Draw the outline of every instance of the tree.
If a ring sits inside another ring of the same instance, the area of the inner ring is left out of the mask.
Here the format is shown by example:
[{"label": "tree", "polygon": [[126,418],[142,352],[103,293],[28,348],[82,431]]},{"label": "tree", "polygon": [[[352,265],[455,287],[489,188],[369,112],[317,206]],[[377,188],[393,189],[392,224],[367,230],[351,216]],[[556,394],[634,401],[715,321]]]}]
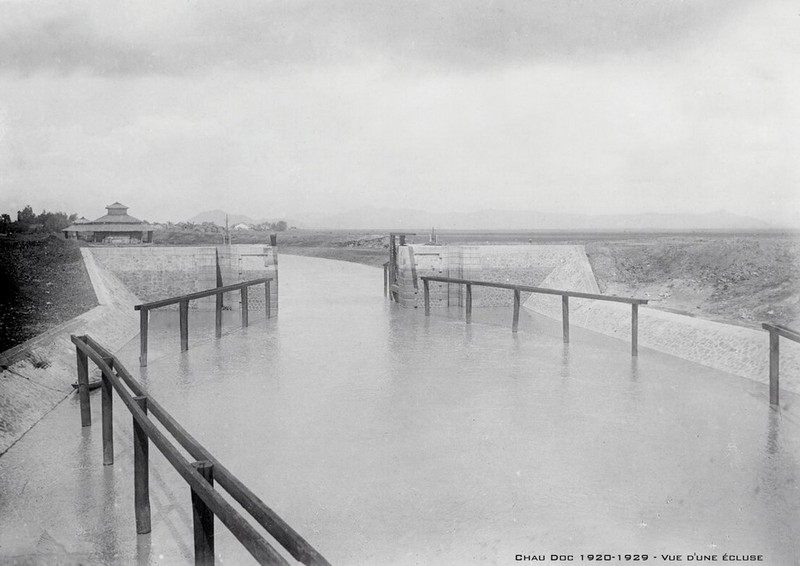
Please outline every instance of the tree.
[{"label": "tree", "polygon": [[17,221],[21,224],[29,225],[35,223],[36,216],[31,206],[27,204],[22,210],[17,212]]},{"label": "tree", "polygon": [[69,226],[70,224],[68,216],[63,212],[51,212],[43,211],[36,219],[38,223],[42,224],[47,231],[58,232]]},{"label": "tree", "polygon": [[3,213],[0,217],[0,233],[8,233],[11,228],[11,219],[8,213]]},{"label": "tree", "polygon": [[286,231],[287,227],[287,223],[285,221],[281,220],[282,221],[278,221],[275,225],[275,230],[278,231]]}]

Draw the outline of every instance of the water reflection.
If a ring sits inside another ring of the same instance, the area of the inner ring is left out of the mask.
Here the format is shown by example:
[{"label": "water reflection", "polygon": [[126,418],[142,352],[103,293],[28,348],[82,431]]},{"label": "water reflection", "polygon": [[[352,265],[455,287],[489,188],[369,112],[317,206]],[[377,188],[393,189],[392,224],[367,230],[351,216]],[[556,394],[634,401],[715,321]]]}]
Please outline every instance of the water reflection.
[{"label": "water reflection", "polygon": [[151,534],[141,534],[137,536],[136,543],[136,562],[138,566],[148,566],[153,563]]},{"label": "water reflection", "polygon": [[630,373],[630,382],[637,382],[639,378],[639,361],[638,356],[631,356]]},{"label": "water reflection", "polygon": [[768,454],[775,455],[779,450],[779,436],[780,414],[779,410],[773,410],[768,413],[768,425],[767,448]]},{"label": "water reflection", "polygon": [[560,376],[563,378],[567,378],[570,374],[570,352],[568,343],[564,343],[562,347],[561,365]]},{"label": "water reflection", "polygon": [[[786,430],[793,438],[783,439],[784,427],[795,428],[791,422],[784,422],[779,409],[770,408],[767,412],[766,433],[766,441],[763,453],[763,471],[755,488],[755,493],[765,500],[764,504],[768,511],[786,506],[795,517],[800,517],[800,498],[797,494],[800,483],[800,475],[795,457],[790,448],[792,440],[796,440],[796,430]],[[767,519],[762,528],[766,535],[783,541],[780,553],[771,558],[787,564],[800,564],[800,548],[796,543],[800,534],[800,523],[796,521],[785,521],[780,514],[766,512]],[[787,491],[795,493],[787,497]]]}]

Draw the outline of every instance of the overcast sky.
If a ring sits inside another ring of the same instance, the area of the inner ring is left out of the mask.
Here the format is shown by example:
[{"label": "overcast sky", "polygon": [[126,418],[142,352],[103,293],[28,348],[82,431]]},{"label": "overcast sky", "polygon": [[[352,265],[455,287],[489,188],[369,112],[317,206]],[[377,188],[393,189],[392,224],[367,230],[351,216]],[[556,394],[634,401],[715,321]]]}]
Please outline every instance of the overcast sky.
[{"label": "overcast sky", "polygon": [[526,209],[550,212],[608,213],[728,211],[800,228],[800,7],[795,0],[397,0],[293,0],[102,2],[0,0],[0,211],[14,214],[26,204],[97,218],[113,200],[129,205],[131,215],[153,221],[183,220],[209,208],[275,219],[300,213],[335,213],[369,205],[436,210]]}]

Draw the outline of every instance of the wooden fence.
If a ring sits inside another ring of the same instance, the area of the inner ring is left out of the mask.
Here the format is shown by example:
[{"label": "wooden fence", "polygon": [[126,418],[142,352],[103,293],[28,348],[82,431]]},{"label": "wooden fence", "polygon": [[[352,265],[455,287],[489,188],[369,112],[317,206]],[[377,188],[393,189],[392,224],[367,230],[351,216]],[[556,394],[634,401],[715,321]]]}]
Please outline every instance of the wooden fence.
[{"label": "wooden fence", "polygon": [[147,367],[148,343],[149,311],[158,308],[175,304],[179,304],[181,351],[188,351],[188,313],[190,301],[216,295],[215,318],[215,329],[217,338],[222,336],[223,293],[240,290],[241,296],[241,321],[242,327],[247,327],[249,323],[248,294],[249,287],[264,284],[265,288],[265,307],[267,319],[271,317],[270,288],[271,277],[255,279],[225,286],[218,287],[176,297],[135,305],[134,309],[140,311],[140,367]]},{"label": "wooden fence", "polygon": [[[329,566],[328,561],[217,460],[147,393],[114,356],[89,336],[70,336],[76,347],[78,382],[82,426],[91,426],[88,374],[88,359],[92,360],[102,372],[102,440],[104,465],[114,465],[113,428],[113,393],[114,389],[133,417],[134,468],[133,472],[136,533],[143,534],[151,532],[149,489],[149,443],[154,444],[190,487],[194,516],[194,534],[195,564],[214,564],[214,516],[219,519],[260,564],[290,564],[273,547],[256,527],[229,503],[214,487],[215,480],[282,547],[295,559],[305,565]],[[187,460],[150,417],[153,416],[195,461]]]},{"label": "wooden fence", "polygon": [[424,295],[425,315],[430,316],[430,295],[429,282],[436,282],[454,284],[462,284],[466,286],[466,312],[465,316],[467,324],[471,323],[472,313],[472,286],[480,286],[513,290],[513,309],[512,332],[516,333],[518,329],[521,296],[521,292],[555,295],[560,295],[562,299],[562,326],[564,343],[569,343],[569,297],[631,304],[632,309],[631,318],[631,332],[632,356],[638,356],[638,305],[648,303],[646,299],[627,298],[588,293],[543,288],[530,286],[444,277],[428,276],[423,276]]}]

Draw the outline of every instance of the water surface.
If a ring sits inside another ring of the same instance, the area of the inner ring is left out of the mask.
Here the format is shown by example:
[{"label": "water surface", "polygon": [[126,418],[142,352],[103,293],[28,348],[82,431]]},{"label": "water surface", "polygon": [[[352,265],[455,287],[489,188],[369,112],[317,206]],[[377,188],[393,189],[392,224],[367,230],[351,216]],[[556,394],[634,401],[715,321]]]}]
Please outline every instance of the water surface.
[{"label": "water surface", "polygon": [[[252,326],[215,342],[211,336],[185,354],[166,353],[142,372],[147,387],[176,417],[334,564],[427,564],[512,563],[517,553],[716,553],[763,554],[774,564],[798,563],[798,428],[792,395],[782,413],[770,410],[763,385],[645,349],[632,360],[628,343],[573,329],[571,345],[562,345],[558,322],[524,317],[519,335],[509,332],[510,312],[476,312],[476,324],[466,326],[457,311],[436,312],[428,319],[420,310],[400,308],[381,297],[381,272],[375,268],[317,259],[282,255],[280,270],[280,314],[269,322],[251,314]],[[236,553],[235,545],[225,543],[222,551]],[[130,369],[135,369],[135,357],[126,352]]]}]

